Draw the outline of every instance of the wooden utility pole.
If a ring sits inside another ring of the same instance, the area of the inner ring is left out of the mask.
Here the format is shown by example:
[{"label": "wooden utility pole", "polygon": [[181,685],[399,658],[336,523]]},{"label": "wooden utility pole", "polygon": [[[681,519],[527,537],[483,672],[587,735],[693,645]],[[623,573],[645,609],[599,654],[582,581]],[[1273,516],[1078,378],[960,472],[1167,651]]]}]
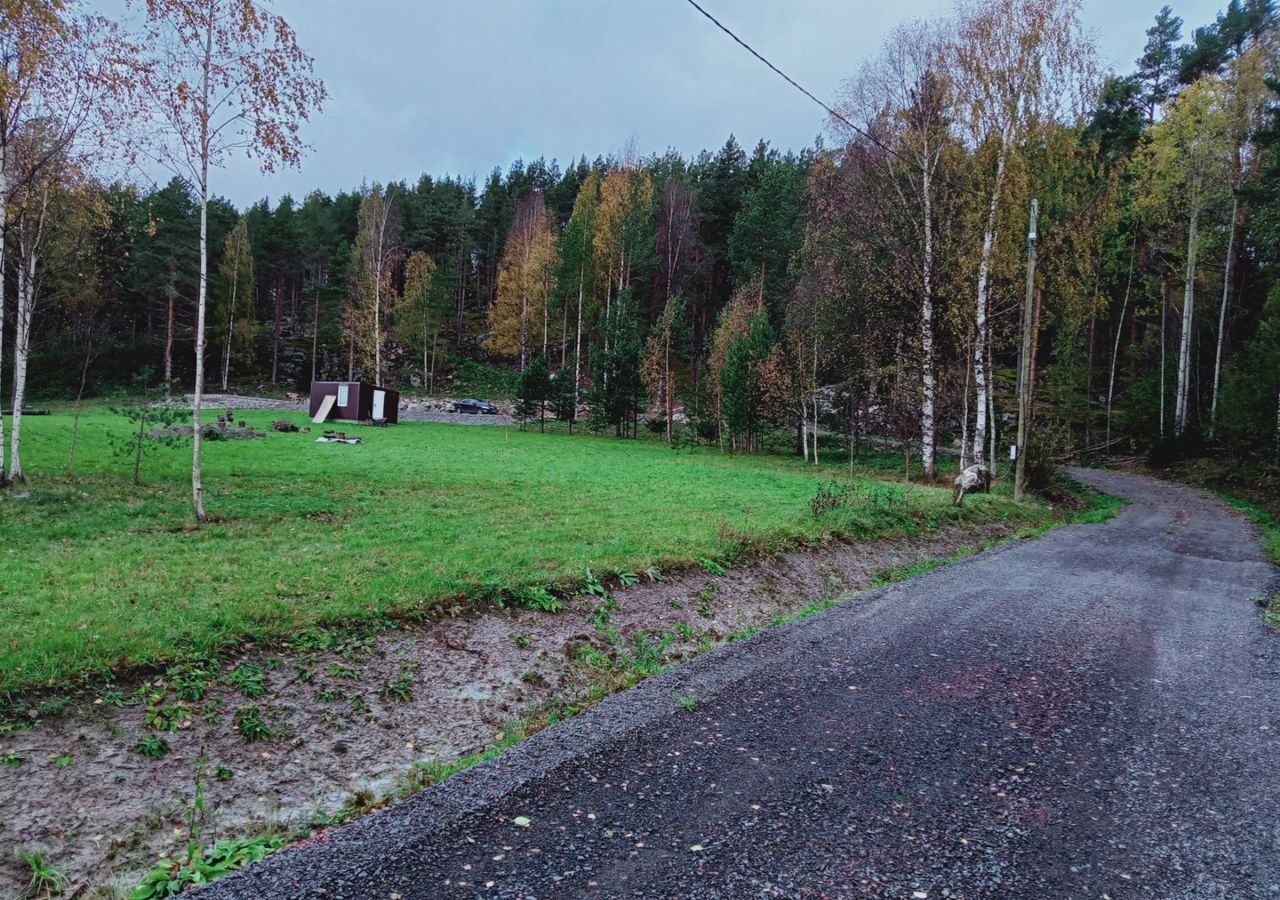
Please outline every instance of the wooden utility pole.
[{"label": "wooden utility pole", "polygon": [[1016,444],[1014,450],[1016,456],[1015,473],[1015,500],[1022,500],[1025,490],[1027,451],[1031,431],[1030,412],[1034,321],[1034,277],[1036,262],[1038,201],[1032,198],[1028,231],[1028,252],[1026,278],[1026,295],[1023,313],[1023,329],[1018,386],[1018,415]]}]

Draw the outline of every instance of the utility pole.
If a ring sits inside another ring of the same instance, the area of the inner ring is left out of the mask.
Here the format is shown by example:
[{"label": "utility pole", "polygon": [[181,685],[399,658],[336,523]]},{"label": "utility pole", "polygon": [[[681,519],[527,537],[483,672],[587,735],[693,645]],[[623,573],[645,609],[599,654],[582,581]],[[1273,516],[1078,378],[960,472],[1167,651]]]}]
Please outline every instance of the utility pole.
[{"label": "utility pole", "polygon": [[1032,338],[1034,318],[1034,277],[1036,262],[1038,202],[1034,197],[1031,201],[1028,234],[1028,250],[1026,280],[1026,294],[1023,315],[1023,330],[1018,383],[1018,415],[1016,443],[1014,447],[1015,460],[1015,500],[1022,500],[1025,490],[1027,452],[1030,436],[1031,372]]}]

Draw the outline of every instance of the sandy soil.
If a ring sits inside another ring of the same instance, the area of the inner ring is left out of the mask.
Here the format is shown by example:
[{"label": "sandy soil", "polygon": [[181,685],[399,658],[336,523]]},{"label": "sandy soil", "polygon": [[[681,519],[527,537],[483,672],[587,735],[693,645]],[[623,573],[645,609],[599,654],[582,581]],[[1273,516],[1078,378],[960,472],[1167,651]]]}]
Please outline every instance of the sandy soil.
[{"label": "sandy soil", "polygon": [[[160,855],[183,850],[201,752],[205,756],[206,836],[302,827],[320,811],[331,814],[358,794],[385,796],[418,760],[449,762],[493,744],[511,723],[586,696],[593,680],[589,667],[579,662],[583,647],[609,649],[594,597],[582,597],[556,615],[512,610],[453,616],[423,628],[395,630],[342,647],[284,654],[251,649],[224,664],[218,684],[178,716],[179,730],[160,732],[145,724],[146,702],[120,708],[102,700],[34,728],[0,739],[0,848],[0,895],[11,895],[26,879],[14,848],[39,849],[75,883],[128,882]],[[952,555],[961,549],[1005,536],[1007,527],[954,529],[914,540],[833,546],[762,561],[717,578],[699,570],[613,592],[618,604],[609,623],[627,647],[638,632],[672,635],[664,657],[671,663],[746,628],[758,628],[821,599],[844,598],[866,587],[886,568]],[[251,699],[224,681],[229,671],[246,664],[262,669],[265,693]],[[274,738],[248,744],[235,729],[236,712],[256,707]],[[133,749],[141,737],[162,736],[171,748],[162,758],[151,759]],[[123,693],[164,689],[159,681],[125,686]],[[171,692],[158,704],[179,709]]]}]

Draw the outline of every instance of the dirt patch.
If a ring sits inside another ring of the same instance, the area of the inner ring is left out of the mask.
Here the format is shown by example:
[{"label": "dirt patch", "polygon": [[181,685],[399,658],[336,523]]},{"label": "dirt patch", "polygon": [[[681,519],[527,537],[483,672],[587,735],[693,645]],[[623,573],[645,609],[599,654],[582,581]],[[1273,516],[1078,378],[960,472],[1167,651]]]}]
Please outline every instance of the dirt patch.
[{"label": "dirt patch", "polygon": [[[871,585],[887,571],[954,554],[1011,534],[1010,525],[953,528],[910,540],[838,545],[774,558],[717,576],[699,570],[614,591],[611,600],[585,594],[557,614],[511,610],[452,617],[418,630],[403,628],[337,645],[320,633],[312,646],[283,654],[253,650],[220,665],[217,684],[198,699],[182,700],[180,680],[144,682],[44,724],[0,739],[0,847],[39,849],[75,883],[130,882],[159,856],[183,851],[201,754],[207,808],[206,839],[272,828],[292,833],[353,803],[387,795],[414,764],[427,759],[447,763],[498,742],[511,723],[588,697],[601,660],[619,652],[651,653],[667,664],[823,600],[845,598]],[[18,890],[27,877],[11,851],[0,857],[0,895]],[[142,738],[163,739],[168,751],[155,759],[140,752]]]}]

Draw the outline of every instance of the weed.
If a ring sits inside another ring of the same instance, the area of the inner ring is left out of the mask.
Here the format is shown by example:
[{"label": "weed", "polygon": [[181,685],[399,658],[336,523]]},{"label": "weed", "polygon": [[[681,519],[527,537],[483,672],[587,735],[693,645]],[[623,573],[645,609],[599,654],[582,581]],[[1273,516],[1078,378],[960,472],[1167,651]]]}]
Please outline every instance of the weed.
[{"label": "weed", "polygon": [[683,710],[692,712],[697,709],[697,699],[691,696],[683,696],[677,699],[677,705]]},{"label": "weed", "polygon": [[348,694],[344,691],[339,689],[323,689],[316,693],[316,700],[322,703],[331,703],[346,699]]},{"label": "weed", "polygon": [[74,765],[74,757],[67,755],[55,755],[53,765],[54,763],[55,768],[62,769]]},{"label": "weed", "polygon": [[266,693],[266,687],[265,676],[262,668],[254,664],[241,664],[227,673],[224,679],[227,684],[233,687],[243,696],[249,699],[259,698]]},{"label": "weed", "polygon": [[263,717],[260,708],[255,704],[238,708],[235,714],[235,729],[246,743],[272,740],[274,734],[273,730]]},{"label": "weed", "polygon": [[716,593],[716,586],[712,585],[701,589],[698,595],[698,611],[701,616],[708,619],[714,618],[714,611],[710,608]]},{"label": "weed", "polygon": [[676,610],[680,610],[683,609],[684,605],[683,601],[676,597],[670,597],[667,601],[669,607]]},{"label": "weed", "polygon": [[72,706],[72,697],[65,695],[59,695],[45,699],[40,703],[37,716],[41,719],[51,719],[60,717]]},{"label": "weed", "polygon": [[606,604],[601,604],[593,609],[588,617],[588,621],[595,627],[602,630],[608,626],[612,619],[612,614]]},{"label": "weed", "polygon": [[179,664],[171,667],[167,674],[179,699],[195,702],[202,700],[214,676],[214,667],[212,662],[202,657],[194,657]]},{"label": "weed", "polygon": [[0,755],[0,764],[8,768],[20,768],[25,759],[19,756],[14,750],[10,749]]},{"label": "weed", "polygon": [[19,860],[28,868],[30,874],[28,882],[20,896],[26,898],[41,898],[58,896],[64,893],[70,885],[69,879],[50,864],[43,852],[18,849]]},{"label": "weed", "polygon": [[388,701],[407,702],[413,700],[413,688],[414,680],[412,675],[408,673],[402,673],[395,678],[384,682],[377,692],[381,698]]},{"label": "weed", "polygon": [[144,716],[144,724],[158,731],[176,732],[190,725],[191,717],[190,709],[183,704],[165,704],[160,702],[164,695],[155,695],[154,702],[149,705]]},{"label": "weed", "polygon": [[336,663],[330,665],[328,672],[331,677],[350,680],[358,679],[362,671],[358,668],[346,666]]},{"label": "weed", "polygon": [[828,484],[819,484],[815,496],[810,500],[809,504],[812,516],[816,519],[845,506],[850,501],[851,487],[847,484],[834,481]]},{"label": "weed", "polygon": [[635,572],[629,571],[617,571],[615,574],[620,584],[624,587],[631,587],[639,583],[639,577]]},{"label": "weed", "polygon": [[1280,629],[1280,595],[1276,595],[1269,597],[1256,597],[1252,598],[1256,604],[1262,608],[1266,622],[1273,628]]},{"label": "weed", "polygon": [[230,781],[234,774],[230,768],[223,766],[217,766],[214,770],[214,777],[220,781]]},{"label": "weed", "polygon": [[520,605],[527,609],[541,612],[554,613],[563,610],[564,606],[563,601],[550,592],[547,588],[539,586],[525,588],[517,593],[517,599]]},{"label": "weed", "polygon": [[512,640],[515,646],[522,649],[527,648],[531,646],[532,640],[531,636],[528,632],[523,632],[512,635]]},{"label": "weed", "polygon": [[275,835],[227,840],[221,840],[206,848],[195,847],[184,862],[176,859],[160,861],[145,875],[133,893],[133,900],[154,900],[174,896],[191,886],[203,884],[262,859],[282,846],[284,841]]},{"label": "weed", "polygon": [[170,748],[168,742],[162,737],[151,735],[139,739],[133,749],[141,755],[151,758],[160,758],[166,755]]},{"label": "weed", "polygon": [[601,582],[597,579],[592,571],[588,569],[584,580],[582,589],[585,593],[597,596],[604,597],[608,596],[608,591]]},{"label": "weed", "polygon": [[644,677],[655,674],[663,669],[666,650],[673,640],[672,634],[654,635],[641,631],[633,635],[634,651],[631,658],[631,668],[633,672]]},{"label": "weed", "polygon": [[717,561],[705,557],[696,560],[706,573],[716,577],[721,577],[727,574],[727,569]]},{"label": "weed", "polygon": [[220,724],[223,720],[222,713],[224,702],[221,698],[212,698],[204,704],[200,711],[201,718],[209,724],[214,725]]},{"label": "weed", "polygon": [[123,708],[132,705],[137,701],[126,698],[123,692],[113,688],[103,691],[100,697],[103,704],[118,708]]}]

